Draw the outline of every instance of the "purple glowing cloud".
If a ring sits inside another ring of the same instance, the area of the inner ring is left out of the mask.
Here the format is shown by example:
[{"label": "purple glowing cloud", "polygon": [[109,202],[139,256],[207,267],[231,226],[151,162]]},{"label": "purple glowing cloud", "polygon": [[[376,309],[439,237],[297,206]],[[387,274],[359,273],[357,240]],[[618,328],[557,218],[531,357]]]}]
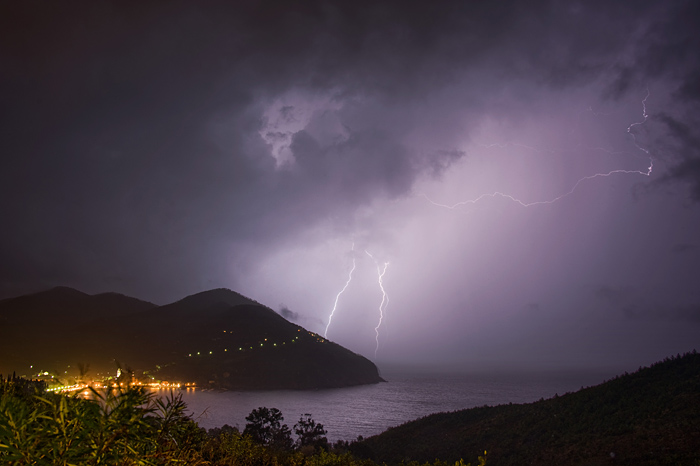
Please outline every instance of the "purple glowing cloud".
[{"label": "purple glowing cloud", "polygon": [[[88,292],[116,291],[163,304],[208,288],[229,287],[270,306],[277,302],[316,333],[328,332],[333,304],[331,339],[382,362],[470,365],[646,364],[697,345],[697,291],[700,181],[700,112],[699,6],[694,2],[505,3],[443,2],[355,2],[247,4],[213,3],[205,7],[185,2],[142,8],[118,5],[43,6],[41,15],[27,3],[8,6],[0,17],[3,119],[1,191],[0,293],[10,296],[55,285],[73,286]],[[392,265],[378,287],[376,263],[360,253],[348,286],[348,244]],[[376,313],[390,294],[392,311],[382,316],[380,346]]]}]

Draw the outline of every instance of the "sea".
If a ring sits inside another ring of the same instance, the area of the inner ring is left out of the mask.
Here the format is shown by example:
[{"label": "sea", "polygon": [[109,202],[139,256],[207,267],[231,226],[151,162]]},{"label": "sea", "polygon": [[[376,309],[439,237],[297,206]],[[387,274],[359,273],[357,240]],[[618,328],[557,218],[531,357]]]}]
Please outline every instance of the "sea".
[{"label": "sea", "polygon": [[492,406],[511,403],[528,403],[579,390],[584,387],[600,384],[614,375],[600,371],[523,373],[473,373],[469,374],[398,372],[382,372],[386,382],[345,388],[298,391],[219,391],[199,389],[182,390],[183,400],[187,403],[188,412],[199,425],[207,429],[228,425],[243,430],[248,416],[253,409],[263,407],[280,409],[285,423],[291,428],[302,416],[309,414],[318,423],[323,424],[329,441],[345,440],[349,441],[378,434],[388,429],[433,413],[446,412],[481,406]]}]

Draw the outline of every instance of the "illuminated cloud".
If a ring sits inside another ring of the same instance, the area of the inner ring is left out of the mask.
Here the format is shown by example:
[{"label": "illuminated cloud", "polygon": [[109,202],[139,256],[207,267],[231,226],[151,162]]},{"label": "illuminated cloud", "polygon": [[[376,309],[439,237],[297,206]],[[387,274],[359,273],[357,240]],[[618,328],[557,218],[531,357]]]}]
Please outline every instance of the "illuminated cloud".
[{"label": "illuminated cloud", "polygon": [[[698,334],[693,311],[700,302],[697,289],[700,180],[699,125],[700,81],[698,2],[417,2],[311,1],[293,5],[288,2],[195,4],[180,2],[144,7],[82,3],[43,5],[41,15],[26,1],[5,7],[0,19],[3,166],[0,175],[0,292],[4,297],[61,284],[90,292],[115,291],[164,304],[205,289],[228,287],[266,304],[284,302],[307,321],[309,330],[322,333],[348,274],[348,244],[392,263],[380,291],[375,263],[359,256],[350,287],[342,294],[329,337],[365,355],[375,354],[377,311],[384,290],[391,298],[391,309],[383,323],[377,360],[468,364],[629,363],[632,367],[690,349]],[[631,319],[594,290],[634,290],[634,302],[657,303],[649,318]]]}]

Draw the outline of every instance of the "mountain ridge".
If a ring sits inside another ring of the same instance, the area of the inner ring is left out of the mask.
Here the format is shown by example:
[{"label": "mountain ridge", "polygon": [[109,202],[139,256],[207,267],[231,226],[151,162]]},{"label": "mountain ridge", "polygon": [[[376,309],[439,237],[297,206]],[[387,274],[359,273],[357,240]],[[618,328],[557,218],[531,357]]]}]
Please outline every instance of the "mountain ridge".
[{"label": "mountain ridge", "polygon": [[[17,371],[30,377],[37,367],[61,374],[67,374],[79,363],[92,365],[94,372],[114,370],[118,362],[147,379],[191,382],[203,387],[226,389],[305,389],[337,387],[382,382],[377,369],[371,361],[288,321],[273,310],[237,292],[223,288],[201,292],[162,306],[115,293],[88,295],[77,290],[56,288],[43,292],[0,301],[0,319],[15,319],[0,331],[0,372]],[[36,321],[50,322],[37,330]],[[16,314],[31,315],[31,319],[20,318]]]},{"label": "mountain ridge", "polygon": [[90,320],[90,311],[97,312],[110,312],[118,314],[127,314],[157,307],[155,304],[118,293],[109,292],[91,295],[72,288],[59,286],[43,291],[0,300],[0,321],[8,324],[23,325],[30,324],[36,326],[44,324],[53,325],[56,320],[71,319],[77,319],[81,322],[86,322]]},{"label": "mountain ridge", "polygon": [[700,354],[694,352],[678,355],[632,373],[618,376],[601,384],[533,403],[477,407],[446,413],[435,413],[390,429],[355,444],[353,448],[358,455],[386,464],[404,464],[429,462],[438,457],[449,464],[463,458],[475,458],[488,450],[488,463],[508,466],[525,464],[552,465],[655,465],[662,464],[695,465],[700,459]]}]

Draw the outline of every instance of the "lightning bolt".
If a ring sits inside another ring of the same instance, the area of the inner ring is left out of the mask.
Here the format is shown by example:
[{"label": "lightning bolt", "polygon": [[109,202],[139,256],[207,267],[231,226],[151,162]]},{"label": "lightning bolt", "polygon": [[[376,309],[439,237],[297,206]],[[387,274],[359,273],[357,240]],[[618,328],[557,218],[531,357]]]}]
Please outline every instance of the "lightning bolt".
[{"label": "lightning bolt", "polygon": [[[618,169],[601,173],[597,173],[580,178],[571,188],[570,190],[552,199],[530,202],[525,202],[509,194],[497,191],[490,193],[482,194],[473,199],[458,202],[451,205],[438,203],[432,200],[424,193],[421,194],[426,200],[435,206],[450,209],[455,209],[462,206],[470,204],[475,204],[486,198],[494,198],[498,197],[507,199],[524,207],[528,207],[547,204],[552,204],[574,193],[579,186],[583,183],[590,180],[601,177],[608,177],[619,174],[629,174],[640,175],[649,177],[652,173],[654,164],[651,156],[649,150],[640,145],[637,141],[634,132],[634,128],[644,124],[648,118],[646,103],[650,95],[649,89],[647,89],[647,94],[642,101],[642,121],[633,123],[628,126],[627,131],[630,135],[635,146],[649,156],[649,165],[645,171],[639,170],[632,170]],[[511,145],[523,147],[534,150],[539,150],[522,144],[491,144],[481,146],[488,147],[504,147]]]},{"label": "lightning bolt", "polygon": [[[639,145],[637,142],[635,134],[633,132],[633,128],[643,125],[647,121],[648,117],[646,105],[647,100],[650,96],[650,92],[647,87],[647,94],[642,101],[642,112],[643,120],[640,122],[636,122],[629,125],[627,129],[627,133],[631,136],[634,144],[638,149],[642,151],[648,155],[650,154],[649,150]],[[649,169],[649,174],[651,173],[651,169],[653,166],[653,159],[651,165],[652,165]]]},{"label": "lightning bolt", "polygon": [[[335,299],[334,305],[332,310],[329,316],[327,325],[324,334],[324,338],[327,338],[327,333],[331,323],[334,314],[337,308],[338,302],[340,297],[345,291],[349,285],[352,280],[352,276],[354,271],[356,267],[356,259],[353,253],[352,267],[349,273],[348,279],[345,285],[337,295]],[[354,252],[354,244],[353,242],[351,249],[352,252]]]},{"label": "lightning bolt", "polygon": [[431,200],[426,194],[422,194],[430,203],[436,206],[445,208],[452,209],[469,204],[475,204],[485,198],[494,198],[499,197],[508,199],[524,207],[529,207],[537,205],[552,204],[572,194],[578,187],[582,183],[589,180],[600,177],[609,177],[616,174],[634,174],[646,176],[650,176],[653,169],[653,160],[650,158],[650,164],[646,171],[634,170],[626,170],[620,169],[602,173],[598,173],[580,178],[569,191],[552,199],[532,202],[525,202],[509,194],[496,191],[497,192],[482,194],[476,198],[460,202],[450,205],[438,203]]},{"label": "lightning bolt", "polygon": [[382,300],[379,307],[379,320],[378,324],[375,328],[375,338],[376,342],[375,353],[375,359],[379,346],[379,329],[381,326],[386,308],[388,306],[389,300],[388,296],[384,288],[383,283],[383,278],[386,272],[390,262],[385,262],[382,269],[378,262],[369,252],[365,250],[365,253],[374,261],[377,266],[378,279],[378,283],[383,295]]}]

